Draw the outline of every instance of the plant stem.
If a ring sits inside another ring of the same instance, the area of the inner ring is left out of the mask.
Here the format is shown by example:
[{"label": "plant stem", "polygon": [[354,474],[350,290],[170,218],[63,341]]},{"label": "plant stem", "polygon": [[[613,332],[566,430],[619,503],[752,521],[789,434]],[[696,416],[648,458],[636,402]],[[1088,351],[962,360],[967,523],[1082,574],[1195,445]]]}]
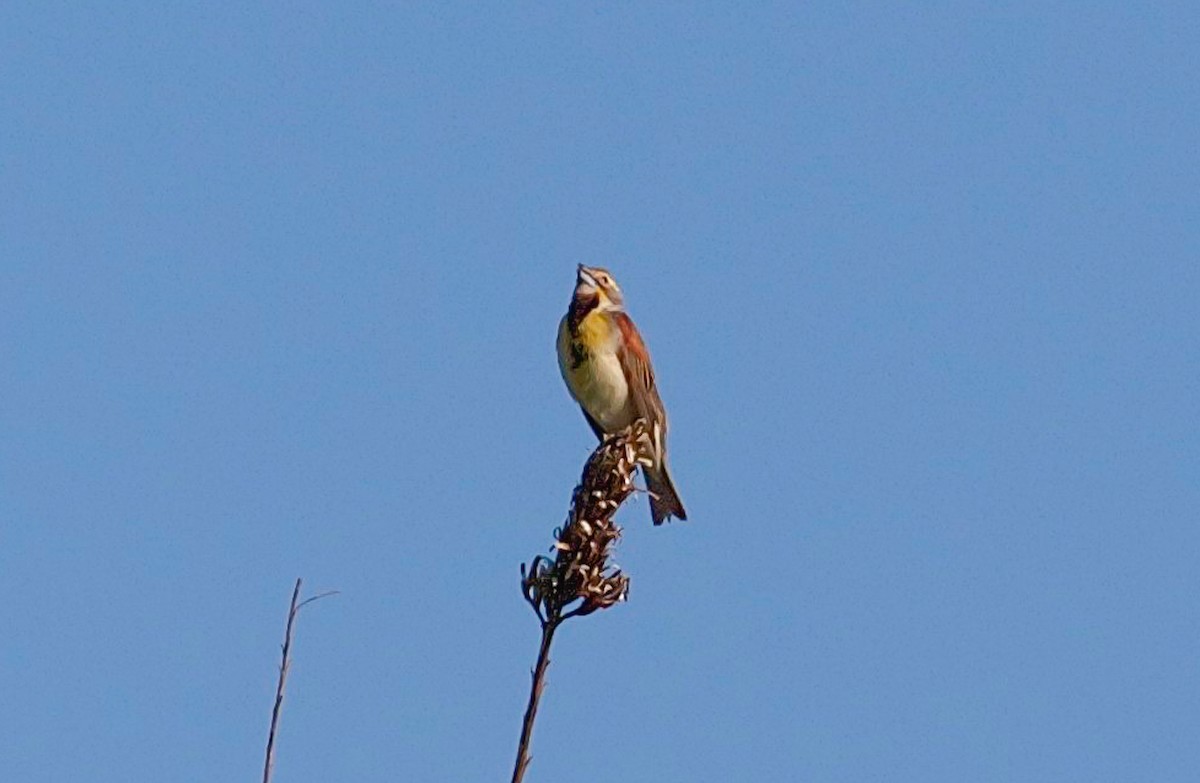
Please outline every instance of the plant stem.
[{"label": "plant stem", "polygon": [[532,674],[532,681],[530,695],[524,717],[522,730],[511,783],[520,783],[531,760],[529,749],[533,728],[541,696],[545,686],[545,676],[550,661],[549,654],[553,636],[561,620],[555,612],[542,625],[541,643],[536,664]]},{"label": "plant stem", "polygon": [[292,596],[287,620],[276,692],[272,714],[267,745],[262,779],[264,783],[269,783],[271,777],[274,759],[275,740],[279,722],[287,677],[290,667],[290,650],[293,637],[294,622],[300,605],[299,598],[302,583],[302,579],[297,579]]}]

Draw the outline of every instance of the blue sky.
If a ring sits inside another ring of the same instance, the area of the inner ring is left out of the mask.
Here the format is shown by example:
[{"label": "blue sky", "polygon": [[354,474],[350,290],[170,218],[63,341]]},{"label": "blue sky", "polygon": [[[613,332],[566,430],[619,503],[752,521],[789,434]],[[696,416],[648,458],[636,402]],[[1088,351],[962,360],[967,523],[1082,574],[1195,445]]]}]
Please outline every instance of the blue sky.
[{"label": "blue sky", "polygon": [[1192,4],[657,4],[357,5],[9,3],[0,14],[0,620],[0,776],[7,780],[238,780],[258,775],[290,584],[342,591],[301,615],[275,780],[507,780],[537,641],[536,620],[519,596],[517,565],[547,548],[593,438],[559,381],[553,339],[579,261],[612,269],[650,346],[672,423],[672,467],[692,521],[652,529],[644,501],[624,509],[619,561],[633,577],[630,603],[568,625],[557,639],[528,781],[605,777],[629,781],[1192,781],[1200,762],[1200,432],[1198,12]]}]

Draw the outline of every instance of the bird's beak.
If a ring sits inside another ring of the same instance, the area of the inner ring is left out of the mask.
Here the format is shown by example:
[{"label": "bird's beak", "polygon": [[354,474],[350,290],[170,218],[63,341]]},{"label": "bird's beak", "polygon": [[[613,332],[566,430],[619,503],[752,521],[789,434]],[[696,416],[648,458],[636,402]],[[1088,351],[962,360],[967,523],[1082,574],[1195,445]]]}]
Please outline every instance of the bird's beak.
[{"label": "bird's beak", "polygon": [[585,285],[592,288],[598,288],[597,282],[590,269],[582,264],[579,264],[577,268],[577,285]]}]

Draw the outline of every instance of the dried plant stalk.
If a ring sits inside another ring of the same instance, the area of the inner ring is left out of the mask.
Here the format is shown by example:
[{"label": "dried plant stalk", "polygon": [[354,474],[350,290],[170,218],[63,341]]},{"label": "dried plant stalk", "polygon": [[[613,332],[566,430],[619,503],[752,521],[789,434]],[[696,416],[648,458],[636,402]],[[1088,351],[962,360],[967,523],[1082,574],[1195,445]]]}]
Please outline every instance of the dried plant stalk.
[{"label": "dried plant stalk", "polygon": [[530,762],[529,746],[549,662],[549,652],[554,634],[560,624],[570,617],[583,616],[626,600],[630,579],[608,561],[622,530],[612,521],[617,509],[635,490],[634,475],[638,466],[649,464],[650,441],[644,421],[639,419],[627,429],[604,440],[589,457],[574,493],[566,522],[555,534],[554,557],[538,556],[521,568],[523,594],[541,622],[542,637],[537,662],[532,672],[531,692],[525,713],[512,782],[520,783]]},{"label": "dried plant stalk", "polygon": [[281,650],[281,660],[265,755],[262,779],[263,783],[270,783],[273,770],[275,753],[275,744],[281,713],[287,679],[291,664],[291,650],[293,639],[295,621],[300,609],[312,602],[331,595],[335,595],[339,591],[328,591],[301,601],[300,596],[302,581],[299,577],[295,583],[288,613],[284,638]]}]

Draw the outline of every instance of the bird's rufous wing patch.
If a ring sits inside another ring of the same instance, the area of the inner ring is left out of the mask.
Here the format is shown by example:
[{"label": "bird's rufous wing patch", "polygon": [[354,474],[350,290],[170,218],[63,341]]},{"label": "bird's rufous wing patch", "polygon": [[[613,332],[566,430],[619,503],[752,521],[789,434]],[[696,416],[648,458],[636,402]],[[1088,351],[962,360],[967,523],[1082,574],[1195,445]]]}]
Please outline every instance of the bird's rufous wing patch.
[{"label": "bird's rufous wing patch", "polygon": [[640,416],[646,418],[648,422],[663,422],[664,418],[663,407],[656,388],[654,375],[649,355],[644,343],[633,321],[624,313],[617,313],[614,318],[622,336],[620,344],[619,360],[636,407]]},{"label": "bird's rufous wing patch", "polygon": [[648,390],[654,387],[653,371],[645,344],[632,320],[624,313],[617,313],[614,318],[621,333],[621,360],[628,382],[642,390]]}]

